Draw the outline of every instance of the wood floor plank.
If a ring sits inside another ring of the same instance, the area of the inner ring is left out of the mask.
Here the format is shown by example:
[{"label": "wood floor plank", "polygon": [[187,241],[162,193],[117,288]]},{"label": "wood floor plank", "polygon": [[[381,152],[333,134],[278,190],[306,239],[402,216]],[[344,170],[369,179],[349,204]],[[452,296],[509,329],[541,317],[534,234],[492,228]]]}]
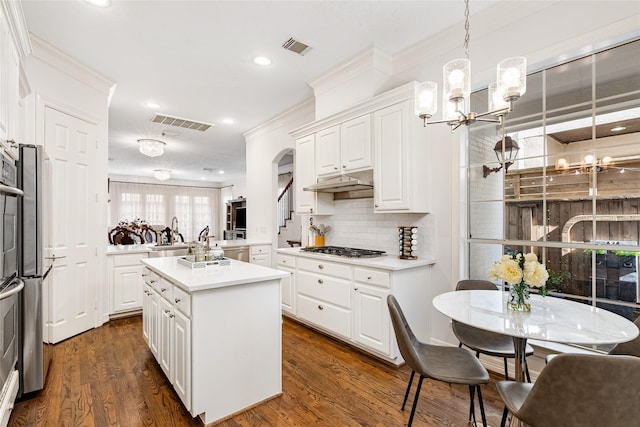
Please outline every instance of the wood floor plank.
[{"label": "wood floor plank", "polygon": [[[143,340],[140,315],[111,321],[103,326],[69,339],[54,346],[54,356],[45,390],[16,403],[9,423],[10,427],[38,426],[137,427],[189,427],[202,426],[202,422],[187,412]],[[372,426],[404,426],[408,421],[415,385],[404,412],[400,408],[410,372],[406,366],[398,368],[286,318],[283,323],[283,394],[218,423],[220,427],[295,426],[343,427]],[[467,425],[468,407],[468,390],[466,386],[449,385],[425,380],[414,420],[414,426],[462,427]],[[501,377],[492,375],[492,382],[482,389],[489,425],[499,426],[503,406],[495,389],[495,380]]]}]

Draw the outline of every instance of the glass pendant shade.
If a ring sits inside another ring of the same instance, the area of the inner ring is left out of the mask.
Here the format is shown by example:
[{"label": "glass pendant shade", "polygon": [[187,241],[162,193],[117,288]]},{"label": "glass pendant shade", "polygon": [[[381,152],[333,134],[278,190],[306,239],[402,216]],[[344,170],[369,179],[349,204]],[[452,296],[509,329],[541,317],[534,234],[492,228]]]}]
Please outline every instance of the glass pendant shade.
[{"label": "glass pendant shade", "polygon": [[501,61],[497,66],[497,84],[504,92],[504,101],[514,101],[526,93],[526,66],[527,62],[525,57],[512,57]]},{"label": "glass pendant shade", "polygon": [[460,111],[464,110],[465,105],[465,101],[469,99],[470,91],[470,61],[466,59],[456,59],[445,64],[443,68],[443,96],[442,100],[443,104],[443,120],[448,121],[457,121],[460,116]]},{"label": "glass pendant shade", "polygon": [[162,181],[167,180],[171,177],[171,171],[165,170],[154,170],[154,177],[157,179]]},{"label": "glass pendant shade", "polygon": [[496,82],[489,84],[488,91],[488,107],[489,111],[501,110],[509,107],[508,102],[504,100],[504,90],[498,86]]},{"label": "glass pendant shade", "polygon": [[428,118],[434,115],[437,111],[437,83],[433,82],[424,82],[416,86],[415,93],[415,114],[420,117],[425,116]]},{"label": "glass pendant shade", "polygon": [[139,149],[141,153],[150,157],[156,157],[162,155],[164,152],[164,146],[166,145],[163,141],[152,139],[139,139],[138,141],[139,145]]}]

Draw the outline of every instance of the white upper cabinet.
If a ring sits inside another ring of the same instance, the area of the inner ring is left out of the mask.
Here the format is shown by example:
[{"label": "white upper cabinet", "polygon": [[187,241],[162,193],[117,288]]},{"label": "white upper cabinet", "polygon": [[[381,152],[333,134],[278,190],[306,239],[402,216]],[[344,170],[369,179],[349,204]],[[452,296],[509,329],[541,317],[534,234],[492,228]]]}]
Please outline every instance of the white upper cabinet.
[{"label": "white upper cabinet", "polygon": [[320,131],[316,133],[316,173],[318,177],[336,176],[345,173],[371,169],[372,165],[371,115],[368,114]]},{"label": "white upper cabinet", "polygon": [[426,146],[425,138],[419,133],[422,129],[422,122],[415,117],[413,109],[413,98],[406,101],[378,110],[374,114],[374,150],[375,154],[374,185],[374,212],[390,213],[394,212],[413,213],[429,213],[429,187]]},{"label": "white upper cabinet", "polygon": [[295,177],[294,182],[296,194],[296,213],[301,214],[305,213],[322,215],[334,213],[333,198],[331,194],[327,193],[318,193],[311,191],[303,191],[304,188],[316,183],[315,162],[315,135],[309,135],[296,140],[295,165]]}]

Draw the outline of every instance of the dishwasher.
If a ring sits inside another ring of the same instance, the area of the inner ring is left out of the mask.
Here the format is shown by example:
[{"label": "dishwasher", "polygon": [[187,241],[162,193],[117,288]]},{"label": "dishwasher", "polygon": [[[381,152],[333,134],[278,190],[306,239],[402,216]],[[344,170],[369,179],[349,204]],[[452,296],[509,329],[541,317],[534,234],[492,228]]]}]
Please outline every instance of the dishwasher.
[{"label": "dishwasher", "polygon": [[249,246],[236,246],[224,248],[224,256],[227,258],[233,259],[245,262],[249,262]]}]

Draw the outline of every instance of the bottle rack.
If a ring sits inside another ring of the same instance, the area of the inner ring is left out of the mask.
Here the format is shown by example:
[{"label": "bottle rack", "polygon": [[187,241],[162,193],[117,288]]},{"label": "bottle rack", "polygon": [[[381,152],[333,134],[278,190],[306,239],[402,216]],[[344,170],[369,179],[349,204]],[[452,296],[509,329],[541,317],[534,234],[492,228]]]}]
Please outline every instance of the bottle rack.
[{"label": "bottle rack", "polygon": [[398,226],[399,242],[399,259],[417,259],[417,233],[418,229],[414,226]]}]

